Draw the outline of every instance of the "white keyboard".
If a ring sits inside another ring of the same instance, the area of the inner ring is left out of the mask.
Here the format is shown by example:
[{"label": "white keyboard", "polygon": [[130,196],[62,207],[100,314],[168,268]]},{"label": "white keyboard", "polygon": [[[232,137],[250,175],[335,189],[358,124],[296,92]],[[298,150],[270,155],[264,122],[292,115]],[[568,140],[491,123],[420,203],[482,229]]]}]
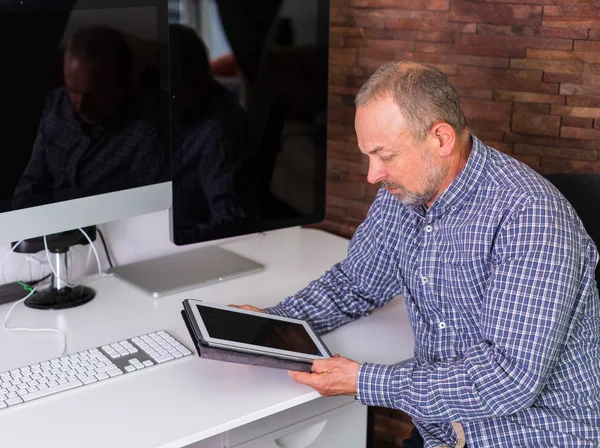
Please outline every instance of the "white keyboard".
[{"label": "white keyboard", "polygon": [[161,330],[102,346],[0,373],[0,409],[2,409],[71,389],[106,380],[113,377],[133,372],[186,356],[193,353],[166,331]]}]

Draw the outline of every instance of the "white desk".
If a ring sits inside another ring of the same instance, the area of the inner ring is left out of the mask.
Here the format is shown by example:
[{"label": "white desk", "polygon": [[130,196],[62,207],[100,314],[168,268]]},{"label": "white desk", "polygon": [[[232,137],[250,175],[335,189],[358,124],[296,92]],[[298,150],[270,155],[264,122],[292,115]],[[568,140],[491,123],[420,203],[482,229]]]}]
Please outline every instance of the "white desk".
[{"label": "white desk", "polygon": [[[67,334],[67,354],[164,328],[194,351],[193,355],[142,371],[135,372],[0,411],[0,447],[183,447],[235,447],[365,446],[366,408],[347,397],[324,398],[310,388],[295,383],[284,370],[233,364],[198,358],[180,315],[182,299],[192,297],[223,303],[246,303],[266,307],[297,291],[345,256],[348,240],[314,229],[292,228],[255,236],[225,245],[227,249],[263,263],[266,271],[154,300],[116,277],[91,276],[81,281],[97,290],[97,297],[86,305],[62,311],[43,311],[30,309],[21,304],[14,310],[9,323],[10,327],[59,328]],[[365,318],[340,328],[323,338],[331,350],[359,361],[394,363],[413,357],[413,340],[402,299],[394,299],[389,305]],[[0,331],[0,372],[59,356],[63,340],[57,333],[29,333]],[[0,306],[0,319],[4,319],[10,305]]]}]

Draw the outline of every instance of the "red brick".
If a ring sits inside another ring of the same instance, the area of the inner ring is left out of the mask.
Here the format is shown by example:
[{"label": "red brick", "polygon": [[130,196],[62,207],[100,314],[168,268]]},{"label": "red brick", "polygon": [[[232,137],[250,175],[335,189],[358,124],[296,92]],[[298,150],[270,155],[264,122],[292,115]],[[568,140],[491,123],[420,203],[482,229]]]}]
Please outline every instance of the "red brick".
[{"label": "red brick", "polygon": [[535,156],[521,155],[513,154],[512,157],[524,163],[533,168],[536,168],[540,166],[541,160],[540,156]]},{"label": "red brick", "polygon": [[592,29],[590,29],[587,38],[589,40],[600,40],[600,29],[596,30]]},{"label": "red brick", "polygon": [[329,121],[345,124],[353,124],[355,112],[355,108],[348,106],[330,106],[328,109],[328,117]]},{"label": "red brick", "polygon": [[507,122],[510,118],[511,112],[511,104],[506,102],[499,102],[491,100],[483,100],[467,98],[463,98],[461,102],[463,110],[468,119],[470,117],[491,121]]},{"label": "red brick", "polygon": [[[544,81],[550,82],[554,82],[574,84],[581,84],[591,86],[600,86],[600,74],[590,73],[580,73],[574,74],[556,73],[548,72],[544,74]],[[600,90],[598,92],[600,95]]]},{"label": "red brick", "polygon": [[558,94],[558,84],[540,82],[542,73],[541,71],[522,70],[507,70],[488,68],[458,66],[458,76],[450,78],[455,87],[488,88],[493,85],[495,89],[554,94]]},{"label": "red brick", "polygon": [[600,150],[600,140],[589,140],[565,138],[547,137],[541,137],[537,136],[506,133],[504,136],[504,141],[511,143],[526,143],[532,145],[553,146],[557,146],[563,148],[576,148]]},{"label": "red brick", "polygon": [[576,139],[548,137],[544,137],[506,133],[504,137],[504,141],[514,143],[524,143],[536,145],[550,146],[567,147],[600,150],[600,140],[592,140]]},{"label": "red brick", "polygon": [[557,116],[526,114],[514,113],[512,117],[511,130],[516,133],[533,135],[550,136],[559,137],[560,123],[561,119]]},{"label": "red brick", "polygon": [[584,63],[583,71],[586,73],[600,74],[600,64],[594,63],[596,64]]},{"label": "red brick", "polygon": [[563,126],[560,133],[561,137],[566,138],[592,140],[600,141],[600,130],[594,129],[586,129],[573,127],[569,127]]},{"label": "red brick", "polygon": [[[441,23],[448,20],[449,13],[444,11],[419,10],[399,9],[392,8],[388,9],[367,9],[351,8],[353,16],[356,21],[369,18],[385,20],[386,25],[388,20],[409,19],[424,20],[437,21]],[[357,21],[357,25],[362,26]]]},{"label": "red brick", "polygon": [[571,50],[574,42],[570,39],[547,38],[541,37],[502,36],[496,36],[473,34],[463,34],[459,36],[458,43],[466,44],[487,45],[491,45],[495,46],[502,45],[517,47],[537,48],[563,50]]},{"label": "red brick", "polygon": [[461,98],[466,97],[466,98],[489,99],[493,99],[493,90],[489,89],[479,89],[465,88],[459,87],[455,89]]},{"label": "red brick", "polygon": [[562,148],[546,146],[519,144],[514,144],[514,153],[524,155],[533,155],[555,157],[557,158],[593,161],[597,161],[597,151],[574,148]]},{"label": "red brick", "polygon": [[443,63],[460,64],[485,68],[508,68],[508,58],[463,55],[417,52],[405,52],[405,57],[412,60],[427,63]]},{"label": "red brick", "polygon": [[330,25],[345,26],[352,26],[355,24],[351,12],[353,11],[349,8],[341,7],[330,7]]},{"label": "red brick", "polygon": [[583,63],[580,61],[553,61],[538,59],[510,59],[510,68],[536,70],[541,70],[550,72],[569,73],[580,73],[583,69]]},{"label": "red brick", "polygon": [[600,117],[600,108],[584,107],[575,106],[557,105],[552,105],[551,110],[551,114],[556,115],[579,117],[593,118]]},{"label": "red brick", "polygon": [[565,100],[563,96],[539,93],[516,91],[496,90],[494,93],[494,99],[500,101],[514,101],[524,103],[549,103],[564,104]]},{"label": "red brick", "polygon": [[600,118],[596,118],[594,121],[594,123],[593,127],[596,129],[600,129]]},{"label": "red brick", "polygon": [[411,41],[393,40],[379,39],[349,38],[345,40],[345,45],[348,47],[360,47],[372,49],[374,48],[378,50],[386,49],[398,51],[411,51],[415,48],[415,43]]},{"label": "red brick", "polygon": [[566,84],[561,84],[559,93],[562,95],[600,95],[600,87],[597,85],[583,85],[564,83]]},{"label": "red brick", "polygon": [[417,32],[413,30],[390,29],[372,28],[366,28],[362,37],[370,39],[375,39],[382,40],[380,39],[399,40],[409,40],[411,41],[416,39]]},{"label": "red brick", "polygon": [[600,162],[593,162],[573,160],[559,159],[547,157],[543,157],[541,162],[540,171],[544,173],[563,172],[593,173],[600,172]]},{"label": "red brick", "polygon": [[353,66],[331,65],[329,68],[329,73],[345,75],[362,76],[364,75],[364,71],[361,67]]},{"label": "red brick", "polygon": [[415,52],[448,53],[456,53],[454,44],[444,43],[417,42],[415,46]]},{"label": "red brick", "polygon": [[577,39],[586,39],[588,35],[588,29],[586,28],[577,29],[555,28],[534,27],[515,25],[493,25],[485,23],[477,23],[477,33],[484,35],[512,36],[527,37],[543,37],[554,38]]},{"label": "red brick", "polygon": [[436,68],[446,75],[456,75],[457,73],[457,65],[455,64],[444,64],[432,63],[428,63],[428,65]]},{"label": "red brick", "polygon": [[589,118],[569,116],[562,116],[562,126],[573,127],[592,128],[594,120],[593,118]]},{"label": "red brick", "polygon": [[330,48],[329,53],[330,58],[328,63],[335,65],[339,65],[354,66],[357,61],[357,48]]},{"label": "red brick", "polygon": [[[597,0],[519,0],[520,3],[527,4],[550,5],[564,5],[569,6],[574,4],[585,5],[597,5]],[[513,3],[517,0],[484,0],[491,3]]]},{"label": "red brick", "polygon": [[362,198],[365,192],[365,188],[364,185],[356,182],[339,182],[331,180],[327,182],[327,192],[332,195],[350,199],[358,199]]},{"label": "red brick", "polygon": [[328,126],[327,135],[330,140],[347,142],[354,143],[356,146],[357,142],[355,133],[354,126],[345,125],[333,123],[330,123]]},{"label": "red brick", "polygon": [[519,113],[528,114],[526,113],[535,114],[550,114],[550,104],[531,103],[527,103],[513,102],[512,105],[512,113]]},{"label": "red brick", "polygon": [[[476,132],[477,137],[484,141],[501,141],[505,133],[503,131],[495,129],[496,130],[486,129],[481,129]],[[469,125],[469,127],[472,131],[474,128]]]},{"label": "red brick", "polygon": [[596,6],[580,5],[572,4],[568,6],[545,6],[543,11],[545,16],[572,17],[579,17],[596,18],[600,19],[600,9],[596,4]]},{"label": "red brick", "polygon": [[514,4],[498,5],[495,7],[491,7],[482,2],[478,2],[459,0],[451,1],[451,11],[449,17],[450,21],[469,22],[481,22],[493,24],[526,25],[536,26],[541,24],[542,14],[542,7],[535,5],[518,5]]},{"label": "red brick", "polygon": [[350,0],[350,6],[356,7],[379,8],[417,9],[448,11],[450,7],[449,0]]},{"label": "red brick", "polygon": [[533,49],[527,49],[526,54],[528,58],[539,59],[562,60],[578,60],[590,63],[596,63],[600,62],[600,53],[555,50]]},{"label": "red brick", "polygon": [[417,31],[416,34],[415,39],[419,41],[434,42],[445,42],[450,43],[454,42],[454,38],[455,34],[454,32],[438,31]]},{"label": "red brick", "polygon": [[509,143],[492,141],[485,141],[484,143],[489,146],[494,148],[506,154],[512,154],[513,152],[513,144]]},{"label": "red brick", "polygon": [[441,22],[437,20],[425,20],[405,18],[399,18],[386,21],[386,26],[391,29],[399,28],[405,30],[437,31],[468,33],[475,33],[477,28],[476,23],[463,23],[444,21]]},{"label": "red brick", "polygon": [[354,87],[343,86],[333,85],[330,84],[328,87],[328,91],[330,94],[351,95],[356,95],[358,88]]},{"label": "red brick", "polygon": [[567,105],[577,106],[590,107],[600,107],[600,96],[588,96],[570,95],[566,97]]},{"label": "red brick", "polygon": [[593,18],[579,17],[559,16],[557,17],[549,16],[544,16],[542,22],[542,27],[559,27],[572,29],[577,28],[579,29],[584,28],[598,28],[599,26],[598,19]]},{"label": "red brick", "polygon": [[464,44],[455,44],[456,52],[462,54],[468,54],[484,56],[510,57],[515,58],[524,58],[526,50],[524,47],[520,47],[501,45],[484,45]]},{"label": "red brick", "polygon": [[[592,41],[578,40],[574,40],[574,51],[591,52],[600,52],[600,41]],[[600,27],[600,20],[597,26]]]},{"label": "red brick", "polygon": [[487,120],[484,118],[480,118],[477,116],[473,116],[471,117],[467,116],[467,122],[469,129],[473,130],[476,135],[480,135],[486,131],[501,132],[510,132],[510,119],[508,118],[503,121],[491,120]]}]

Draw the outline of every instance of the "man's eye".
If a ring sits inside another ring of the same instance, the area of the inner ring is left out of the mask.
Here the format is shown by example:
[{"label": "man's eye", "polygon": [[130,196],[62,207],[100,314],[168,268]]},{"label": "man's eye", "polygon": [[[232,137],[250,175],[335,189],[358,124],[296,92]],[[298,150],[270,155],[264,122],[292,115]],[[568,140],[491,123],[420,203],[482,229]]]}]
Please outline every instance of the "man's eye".
[{"label": "man's eye", "polygon": [[383,160],[383,162],[391,160],[394,156],[392,155],[384,155],[386,156],[381,156],[379,157],[382,162]]}]

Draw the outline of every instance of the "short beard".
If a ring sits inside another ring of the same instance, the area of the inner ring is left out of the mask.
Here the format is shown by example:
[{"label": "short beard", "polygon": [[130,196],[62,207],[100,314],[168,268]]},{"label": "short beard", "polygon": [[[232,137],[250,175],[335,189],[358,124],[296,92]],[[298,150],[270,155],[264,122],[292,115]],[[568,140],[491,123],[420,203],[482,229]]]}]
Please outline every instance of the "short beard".
[{"label": "short beard", "polygon": [[448,168],[437,166],[429,156],[425,152],[424,161],[424,167],[423,172],[424,186],[422,192],[413,192],[408,190],[403,186],[399,184],[385,180],[381,182],[382,187],[389,191],[392,190],[400,190],[392,194],[406,206],[418,206],[425,205],[433,201],[438,192],[438,187],[440,182],[448,174]]}]

